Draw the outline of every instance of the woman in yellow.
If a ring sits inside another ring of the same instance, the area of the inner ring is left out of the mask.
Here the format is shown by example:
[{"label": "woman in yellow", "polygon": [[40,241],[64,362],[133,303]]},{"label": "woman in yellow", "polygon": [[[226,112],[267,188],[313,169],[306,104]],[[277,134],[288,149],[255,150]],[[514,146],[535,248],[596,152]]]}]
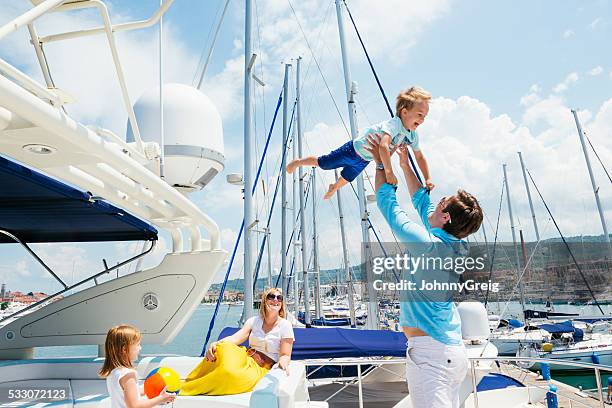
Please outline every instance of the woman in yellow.
[{"label": "woman in yellow", "polygon": [[[241,329],[232,335],[210,345],[203,360],[187,377],[180,391],[180,395],[226,395],[250,392],[275,363],[288,374],[294,335],[291,323],[285,319],[285,306],[281,290],[277,288],[270,288],[263,292],[259,315],[249,318]],[[248,339],[249,349],[238,346]]]}]

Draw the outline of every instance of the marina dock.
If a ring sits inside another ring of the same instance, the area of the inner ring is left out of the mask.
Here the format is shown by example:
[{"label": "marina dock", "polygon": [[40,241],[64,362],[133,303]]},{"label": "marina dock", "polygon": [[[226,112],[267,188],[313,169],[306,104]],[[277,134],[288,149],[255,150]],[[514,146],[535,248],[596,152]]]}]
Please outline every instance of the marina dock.
[{"label": "marina dock", "polygon": [[[499,368],[496,372],[507,375],[519,380],[527,386],[534,386],[547,389],[550,383],[557,387],[558,408],[565,408],[592,407],[597,407],[601,408],[602,404],[598,401],[597,391],[584,391],[564,383],[554,380],[554,371],[552,376],[553,380],[547,381],[543,380],[542,376],[527,369],[522,368],[512,364],[505,363],[501,363]],[[607,387],[604,383],[602,386],[603,399],[605,400],[607,393]],[[604,403],[604,406],[612,406],[610,403]],[[546,406],[546,400],[542,403]]]}]

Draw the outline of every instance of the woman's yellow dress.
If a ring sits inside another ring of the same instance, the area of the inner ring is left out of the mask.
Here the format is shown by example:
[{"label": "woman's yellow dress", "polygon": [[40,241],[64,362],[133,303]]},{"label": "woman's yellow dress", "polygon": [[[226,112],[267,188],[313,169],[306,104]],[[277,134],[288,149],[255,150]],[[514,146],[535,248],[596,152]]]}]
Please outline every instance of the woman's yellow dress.
[{"label": "woman's yellow dress", "polygon": [[268,370],[258,365],[253,358],[249,357],[246,348],[228,342],[222,341],[216,344],[215,361],[209,361],[204,358],[195,369],[190,372],[182,386],[179,395],[227,395],[243,393],[251,391]]}]

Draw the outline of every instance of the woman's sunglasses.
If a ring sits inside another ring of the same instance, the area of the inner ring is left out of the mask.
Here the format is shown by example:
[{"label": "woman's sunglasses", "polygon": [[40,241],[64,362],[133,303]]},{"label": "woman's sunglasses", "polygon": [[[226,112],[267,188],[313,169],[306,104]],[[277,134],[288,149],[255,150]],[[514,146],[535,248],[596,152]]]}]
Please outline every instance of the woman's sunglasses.
[{"label": "woman's sunglasses", "polygon": [[279,295],[276,295],[271,293],[266,296],[267,301],[268,300],[275,300],[275,299],[279,301],[283,301],[283,295],[277,294]]}]

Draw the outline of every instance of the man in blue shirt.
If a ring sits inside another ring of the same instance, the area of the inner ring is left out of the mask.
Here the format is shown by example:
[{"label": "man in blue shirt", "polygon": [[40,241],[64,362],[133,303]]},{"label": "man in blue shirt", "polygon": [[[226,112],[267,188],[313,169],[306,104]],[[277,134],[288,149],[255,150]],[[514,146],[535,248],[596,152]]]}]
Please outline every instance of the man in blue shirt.
[{"label": "man in blue shirt", "polygon": [[[407,379],[413,408],[433,408],[459,407],[459,387],[467,372],[468,361],[461,335],[461,322],[451,296],[441,299],[418,289],[421,285],[417,282],[416,288],[403,296],[400,306],[400,323],[407,338]],[[430,202],[429,192],[419,182],[408,162],[406,149],[401,147],[398,153],[412,202],[423,225],[414,222],[397,202],[396,187],[387,183],[384,168],[377,154],[378,139],[370,138],[371,151],[377,164],[375,185],[378,207],[399,241],[408,245],[419,245],[429,247],[432,255],[458,257],[467,255],[467,243],[462,239],[479,230],[483,217],[482,211],[475,197],[463,190],[458,190],[456,195],[443,198],[435,205]],[[458,277],[453,271],[436,271],[446,275],[449,282]],[[421,276],[425,279],[430,272],[420,271]]]}]

